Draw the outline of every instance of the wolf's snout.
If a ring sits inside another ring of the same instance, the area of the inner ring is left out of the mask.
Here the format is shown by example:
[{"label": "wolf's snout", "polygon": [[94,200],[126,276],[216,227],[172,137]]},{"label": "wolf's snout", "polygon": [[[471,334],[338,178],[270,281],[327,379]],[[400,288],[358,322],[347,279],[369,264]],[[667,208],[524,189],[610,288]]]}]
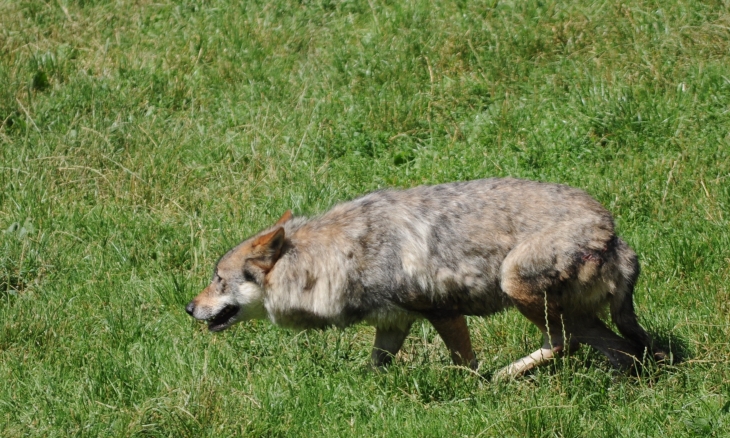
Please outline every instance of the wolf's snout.
[{"label": "wolf's snout", "polygon": [[187,313],[192,317],[195,309],[195,306],[194,301],[190,301],[192,302],[188,303],[185,309]]}]

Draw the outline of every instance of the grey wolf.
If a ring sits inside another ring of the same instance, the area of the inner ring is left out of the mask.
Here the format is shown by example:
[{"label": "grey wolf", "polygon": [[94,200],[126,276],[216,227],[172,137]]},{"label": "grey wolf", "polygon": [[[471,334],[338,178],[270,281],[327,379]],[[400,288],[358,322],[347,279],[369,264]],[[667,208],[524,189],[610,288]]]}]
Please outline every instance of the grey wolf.
[{"label": "grey wolf", "polygon": [[[648,356],[663,357],[663,351],[653,349],[651,336],[638,324],[632,296],[640,269],[635,252],[615,234],[613,216],[586,192],[569,186],[506,178],[476,180],[398,190],[381,190],[338,205],[316,218],[293,217],[289,210],[274,225],[241,242],[218,260],[210,284],[185,307],[193,318],[207,321],[210,332],[223,330],[242,320],[267,318],[278,325],[298,329],[345,327],[363,321],[377,328],[371,360],[378,367],[389,364],[401,347],[414,320],[426,318],[443,339],[456,365],[478,367],[464,315],[487,316],[513,306],[541,330],[544,340],[541,348],[497,372],[497,377],[520,375],[533,367],[586,343],[598,350],[616,367],[629,370]],[[609,329],[602,319],[606,309],[621,336]]]}]

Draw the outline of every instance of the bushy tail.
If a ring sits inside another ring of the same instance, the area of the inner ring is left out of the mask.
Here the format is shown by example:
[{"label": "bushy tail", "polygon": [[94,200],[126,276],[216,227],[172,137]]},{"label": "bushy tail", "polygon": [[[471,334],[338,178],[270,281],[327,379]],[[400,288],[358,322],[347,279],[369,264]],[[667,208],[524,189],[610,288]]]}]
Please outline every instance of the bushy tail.
[{"label": "bushy tail", "polygon": [[654,350],[651,336],[638,323],[634,307],[633,298],[634,288],[640,272],[637,255],[623,240],[619,239],[616,250],[620,275],[616,290],[611,300],[610,307],[611,318],[623,336],[642,350],[646,349],[647,353],[655,355],[658,359],[663,356],[662,352]]}]

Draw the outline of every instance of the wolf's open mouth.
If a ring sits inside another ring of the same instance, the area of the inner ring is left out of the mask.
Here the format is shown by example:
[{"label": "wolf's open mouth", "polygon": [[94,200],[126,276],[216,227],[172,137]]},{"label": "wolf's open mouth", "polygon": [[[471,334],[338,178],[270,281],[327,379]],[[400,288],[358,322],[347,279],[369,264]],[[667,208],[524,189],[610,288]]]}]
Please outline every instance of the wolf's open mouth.
[{"label": "wolf's open mouth", "polygon": [[208,321],[208,325],[209,331],[215,332],[223,330],[230,326],[241,307],[237,305],[227,305],[214,317]]}]

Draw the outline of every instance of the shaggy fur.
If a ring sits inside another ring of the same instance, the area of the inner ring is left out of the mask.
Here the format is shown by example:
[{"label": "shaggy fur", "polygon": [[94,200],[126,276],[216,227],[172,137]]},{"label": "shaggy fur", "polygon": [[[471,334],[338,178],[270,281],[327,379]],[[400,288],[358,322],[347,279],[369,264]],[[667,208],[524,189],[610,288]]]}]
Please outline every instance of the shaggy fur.
[{"label": "shaggy fur", "polygon": [[[316,219],[294,218],[288,211],[276,224],[237,245],[218,261],[211,284],[186,307],[194,318],[208,321],[211,331],[223,330],[239,320],[265,317],[279,325],[298,329],[344,327],[363,321],[377,328],[372,360],[376,366],[386,365],[400,349],[414,319],[428,319],[443,338],[456,364],[477,367],[464,315],[486,316],[514,306],[544,333],[544,346],[500,371],[497,376],[516,376],[578,344],[589,344],[605,354],[617,368],[630,368],[652,350],[652,340],[637,321],[631,298],[639,270],[636,254],[615,234],[612,215],[585,192],[568,186],[513,179],[489,179],[397,190],[381,190],[336,206]],[[623,337],[609,330],[599,317],[606,307]]]}]

